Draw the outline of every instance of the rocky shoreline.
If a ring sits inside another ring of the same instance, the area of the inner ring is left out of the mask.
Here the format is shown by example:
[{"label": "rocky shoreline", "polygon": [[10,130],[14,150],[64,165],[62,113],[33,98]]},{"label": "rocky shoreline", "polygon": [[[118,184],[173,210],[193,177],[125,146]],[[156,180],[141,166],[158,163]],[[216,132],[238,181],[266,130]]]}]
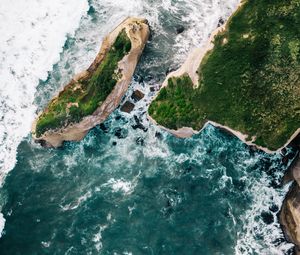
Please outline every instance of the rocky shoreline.
[{"label": "rocky shoreline", "polygon": [[[75,76],[64,89],[68,87],[68,85],[86,77],[96,70],[96,68],[104,58],[116,39],[120,32],[125,29],[127,35],[131,42],[131,50],[118,64],[118,69],[120,72],[120,77],[111,93],[110,93],[106,99],[96,110],[93,114],[85,117],[79,123],[73,123],[57,130],[49,130],[38,137],[36,135],[36,127],[37,121],[41,113],[38,116],[32,126],[32,138],[36,141],[47,147],[60,147],[64,141],[80,141],[88,132],[92,128],[106,120],[107,117],[118,107],[121,100],[127,90],[138,61],[148,39],[150,32],[147,20],[143,19],[130,17],[126,19],[109,34],[104,39],[100,50],[94,61],[87,70]],[[59,94],[51,100],[56,100]]]},{"label": "rocky shoreline", "polygon": [[[288,193],[285,198],[280,211],[279,221],[287,241],[293,243],[295,246],[295,254],[300,255],[300,157],[298,153],[284,175],[283,182],[284,186],[288,183],[293,182]],[[242,133],[227,126],[208,120],[200,131],[196,130],[190,127],[183,127],[176,130],[167,128],[158,124],[147,112],[147,116],[150,121],[164,130],[180,138],[188,138],[195,134],[199,133],[208,125],[213,125],[213,126],[231,134],[236,137],[249,146],[263,151],[269,154],[274,153],[282,153],[286,147],[291,146],[299,151],[300,147],[300,128],[298,128],[285,144],[275,151],[265,147],[259,146],[253,142],[255,138],[254,136],[249,139],[248,135]],[[161,87],[162,88],[168,85],[169,78],[174,77],[179,77],[188,74],[192,81],[195,87],[197,87],[199,78],[197,70],[200,65],[203,58],[208,51],[212,50],[214,46],[213,42],[216,35],[225,30],[228,23],[228,21],[216,29],[210,36],[206,44],[201,48],[193,50],[189,55],[184,63],[179,69],[168,74]],[[240,2],[233,14],[228,20],[230,20],[236,11],[243,5],[244,1],[240,1]],[[153,100],[159,95],[157,94],[152,100]],[[283,160],[285,160],[285,156],[283,156]]]}]

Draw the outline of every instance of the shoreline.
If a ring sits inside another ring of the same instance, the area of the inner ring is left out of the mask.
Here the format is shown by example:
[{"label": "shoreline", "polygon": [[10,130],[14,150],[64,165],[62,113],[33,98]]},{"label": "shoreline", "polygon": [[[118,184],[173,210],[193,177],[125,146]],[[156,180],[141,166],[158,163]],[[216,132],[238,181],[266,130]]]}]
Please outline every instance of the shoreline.
[{"label": "shoreline", "polygon": [[[179,77],[183,75],[188,74],[192,81],[195,87],[197,87],[199,78],[197,71],[203,59],[208,52],[213,49],[214,45],[213,41],[215,37],[218,33],[222,32],[227,28],[228,23],[235,14],[243,5],[247,0],[240,0],[236,8],[224,24],[213,31],[206,42],[202,47],[193,49],[189,54],[187,58],[180,68],[168,74],[162,84],[160,89],[164,87],[168,86],[168,80],[173,77]],[[269,154],[272,154],[280,151],[291,143],[300,133],[300,127],[295,131],[285,144],[276,150],[272,150],[266,147],[260,146],[254,143],[254,138],[247,140],[248,135],[241,132],[233,129],[229,127],[210,120],[207,121],[199,131],[195,130],[190,127],[182,127],[176,130],[167,128],[163,126],[158,124],[147,112],[147,116],[151,122],[158,126],[164,130],[174,135],[179,138],[188,138],[195,134],[199,134],[208,124],[212,125],[215,127],[230,133],[235,136],[243,142],[249,146],[254,146],[258,149],[263,151]],[[159,93],[157,93],[151,101],[155,100]]]}]

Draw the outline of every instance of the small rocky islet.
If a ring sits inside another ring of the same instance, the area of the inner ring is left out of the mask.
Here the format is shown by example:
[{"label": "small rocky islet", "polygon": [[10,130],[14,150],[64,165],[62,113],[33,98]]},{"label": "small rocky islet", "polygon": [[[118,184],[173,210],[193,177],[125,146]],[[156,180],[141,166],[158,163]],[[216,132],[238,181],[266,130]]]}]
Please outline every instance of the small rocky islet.
[{"label": "small rocky islet", "polygon": [[[209,121],[221,124],[219,128],[248,135],[242,138],[246,142],[269,152],[281,149],[284,161],[285,159],[283,146],[291,146],[299,150],[299,90],[300,40],[299,36],[300,6],[298,1],[244,1],[225,24],[220,24],[218,29],[209,42],[211,48],[205,48],[198,57],[191,57],[186,63],[189,69],[183,68],[169,74],[161,89],[149,107],[149,118],[171,132],[187,127],[199,130]],[[78,75],[55,97],[38,117],[33,126],[33,138],[47,146],[58,147],[65,141],[74,141],[82,139],[90,129],[104,121],[119,104],[129,86],[135,67],[149,37],[149,26],[145,19],[128,18],[106,37],[100,51],[92,65],[84,72]],[[300,180],[300,159],[297,153],[284,178],[286,182],[293,181],[280,212],[280,221],[287,240],[294,243],[296,254],[300,254]],[[120,109],[128,113],[134,108],[134,104],[128,100]],[[133,101],[140,101],[144,96],[141,91],[134,91],[131,97]],[[178,26],[176,30],[178,34],[184,31],[184,26]],[[196,69],[190,67],[198,61]],[[144,144],[139,139],[136,144]],[[190,75],[191,68],[194,75]]]},{"label": "small rocky islet", "polygon": [[[119,25],[104,39],[100,50],[94,61],[87,70],[75,76],[63,89],[57,96],[52,99],[43,112],[39,114],[36,120],[33,124],[32,130],[33,138],[44,145],[51,147],[60,147],[64,141],[77,141],[82,139],[88,132],[92,128],[106,120],[106,119],[120,103],[127,90],[136,66],[150,34],[149,26],[147,20],[138,18],[128,18]],[[135,97],[142,96],[138,93]]]}]

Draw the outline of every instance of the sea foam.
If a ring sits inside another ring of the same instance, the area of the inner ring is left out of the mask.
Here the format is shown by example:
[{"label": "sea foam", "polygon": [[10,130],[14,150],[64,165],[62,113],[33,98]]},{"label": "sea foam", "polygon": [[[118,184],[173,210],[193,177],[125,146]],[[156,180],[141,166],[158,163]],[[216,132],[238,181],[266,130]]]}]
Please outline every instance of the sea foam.
[{"label": "sea foam", "polygon": [[58,61],[60,57],[60,53],[68,35],[72,36],[75,30],[79,25],[80,19],[86,12],[88,8],[88,4],[86,0],[74,1],[69,0],[41,1],[36,0],[20,1],[13,1],[5,0],[0,2],[0,31],[1,35],[0,42],[1,47],[0,56],[0,79],[1,83],[0,92],[0,182],[1,184],[6,173],[14,167],[16,160],[16,149],[22,138],[28,134],[35,115],[36,108],[33,103],[36,87],[40,80],[45,80],[54,63]]},{"label": "sea foam", "polygon": [[[2,185],[5,176],[14,166],[16,162],[16,154],[17,148],[22,139],[29,133],[31,125],[36,113],[36,108],[33,103],[34,97],[39,80],[45,80],[54,63],[58,61],[65,42],[68,36],[72,36],[79,25],[80,19],[88,10],[88,0],[77,0],[79,1],[65,0],[42,1],[36,0],[21,1],[11,0],[2,0],[0,4],[0,31],[1,35],[0,40],[0,83],[1,81],[0,91],[0,185]],[[0,214],[0,234],[5,222],[2,214]]]}]

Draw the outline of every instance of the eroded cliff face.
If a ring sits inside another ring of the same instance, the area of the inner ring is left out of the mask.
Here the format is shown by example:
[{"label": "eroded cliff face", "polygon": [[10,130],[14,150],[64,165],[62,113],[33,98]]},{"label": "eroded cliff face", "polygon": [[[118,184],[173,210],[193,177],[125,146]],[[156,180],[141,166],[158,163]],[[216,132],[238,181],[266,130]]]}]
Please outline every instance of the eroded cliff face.
[{"label": "eroded cliff face", "polygon": [[[280,217],[280,223],[284,232],[286,239],[294,244],[295,244],[295,254],[300,255],[300,158],[298,153],[286,173],[284,177],[284,183],[288,182],[293,181],[289,191],[286,196],[281,209],[279,219]],[[294,147],[296,142],[298,145],[299,136],[292,142]]]},{"label": "eroded cliff face", "polygon": [[[57,130],[48,130],[37,138],[36,131],[36,124],[40,115],[33,124],[32,130],[32,134],[35,141],[39,142],[43,145],[49,147],[60,147],[64,141],[79,141],[86,135],[89,130],[104,121],[118,106],[122,98],[126,92],[131,81],[132,76],[149,36],[150,32],[147,20],[138,18],[127,18],[108,35],[104,39],[100,50],[94,61],[87,70],[77,75],[71,80],[69,84],[76,82],[81,79],[83,79],[96,70],[96,66],[104,59],[107,53],[114,43],[118,35],[124,30],[131,42],[131,50],[118,64],[118,70],[120,78],[118,80],[112,91],[101,105],[96,110],[93,114],[85,117],[79,123],[73,123]],[[53,102],[59,95],[52,100]]]}]

